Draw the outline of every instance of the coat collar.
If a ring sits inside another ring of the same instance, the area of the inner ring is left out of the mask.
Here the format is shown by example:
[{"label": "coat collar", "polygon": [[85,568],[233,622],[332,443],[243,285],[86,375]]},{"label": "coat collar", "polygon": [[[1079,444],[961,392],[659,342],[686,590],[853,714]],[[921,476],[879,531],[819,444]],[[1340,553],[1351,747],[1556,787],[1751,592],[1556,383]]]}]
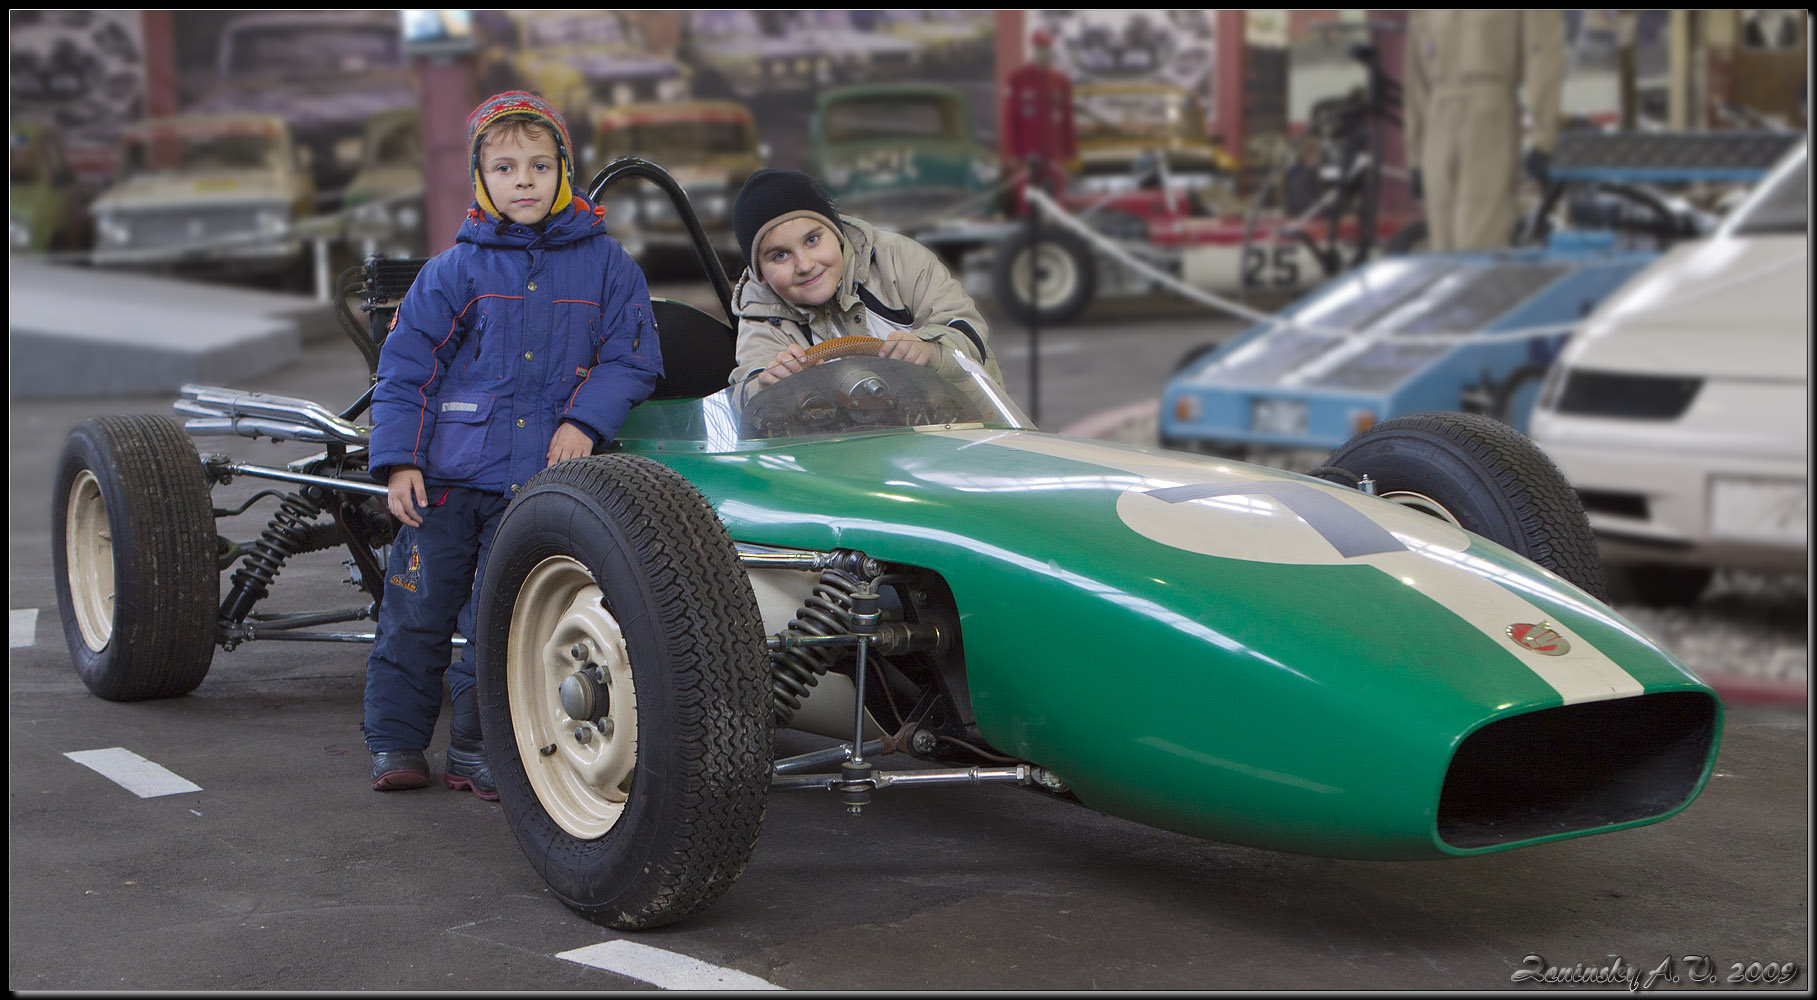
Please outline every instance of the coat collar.
[{"label": "coat collar", "polygon": [[457,234],[457,242],[467,242],[486,247],[522,249],[538,244],[549,247],[566,245],[606,233],[603,208],[595,208],[580,196],[573,196],[568,210],[554,214],[540,229],[514,222],[507,222],[481,209],[476,200],[470,207],[467,220]]}]

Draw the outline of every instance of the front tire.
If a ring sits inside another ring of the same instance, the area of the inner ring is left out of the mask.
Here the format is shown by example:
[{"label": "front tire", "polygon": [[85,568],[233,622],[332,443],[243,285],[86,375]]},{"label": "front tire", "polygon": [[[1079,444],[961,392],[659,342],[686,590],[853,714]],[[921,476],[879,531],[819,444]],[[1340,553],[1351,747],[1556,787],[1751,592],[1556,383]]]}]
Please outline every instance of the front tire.
[{"label": "front tire", "polygon": [[196,447],[173,420],[147,415],[90,417],[71,431],[59,461],[53,501],[53,560],[60,614],[73,661],[84,684],[99,698],[124,702],[181,696],[199,687],[209,670],[215,646],[220,577],[214,561],[216,538],[210,489]]},{"label": "front tire", "polygon": [[487,754],[502,806],[522,849],[559,899],[590,920],[621,929],[651,928],[678,921],[719,899],[737,879],[754,847],[765,806],[772,756],[769,669],[760,613],[734,547],[707,501],[684,478],[658,463],[636,456],[604,455],[562,462],[534,478],[501,519],[479,597],[477,665],[479,704]]},{"label": "front tire", "polygon": [[1595,537],[1576,492],[1543,451],[1514,429],[1482,415],[1457,412],[1409,414],[1387,420],[1360,434],[1333,453],[1324,465],[1374,480],[1378,496],[1445,519],[1512,550],[1606,602],[1608,591]]}]

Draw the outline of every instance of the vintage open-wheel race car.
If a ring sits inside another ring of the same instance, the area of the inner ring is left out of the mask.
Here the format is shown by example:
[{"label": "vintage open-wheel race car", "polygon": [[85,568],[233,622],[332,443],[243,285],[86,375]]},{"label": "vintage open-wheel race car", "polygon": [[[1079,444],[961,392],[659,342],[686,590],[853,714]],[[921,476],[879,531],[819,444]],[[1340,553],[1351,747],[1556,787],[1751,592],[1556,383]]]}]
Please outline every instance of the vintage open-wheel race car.
[{"label": "vintage open-wheel race car", "polygon": [[[1667,650],[1599,600],[1601,569],[1581,505],[1545,456],[1504,424],[1458,412],[1386,420],[1337,450],[1315,475],[1040,432],[981,371],[952,382],[853,342],[833,342],[822,363],[759,391],[727,386],[734,335],[722,320],[677,302],[656,302],[666,376],[601,454],[553,465],[524,487],[504,517],[483,577],[475,642],[486,749],[507,819],[536,871],[570,908],[615,928],[675,923],[723,896],[751,857],[771,791],[823,789],[857,812],[888,789],[942,782],[1017,784],[1109,814],[1211,840],[1333,857],[1392,860],[1474,855],[1658,822],[1688,806],[1712,773],[1723,717],[1718,697]],[[364,397],[339,413],[306,400],[192,385],[177,405],[187,427],[163,416],[96,417],[73,429],[63,454],[54,497],[57,583],[64,628],[79,674],[100,698],[132,700],[184,695],[203,682],[216,649],[376,616],[391,525],[365,463]],[[289,558],[344,547],[371,603],[351,611],[277,616],[253,613]],[[211,490],[240,476],[274,481],[277,510],[256,540],[221,537]],[[635,174],[671,193],[729,316],[730,287],[680,188],[658,166],[633,159],[603,169],[590,193]],[[320,454],[277,467],[200,454],[192,439],[214,434],[321,443]],[[368,261],[368,303],[407,286],[413,262]],[[830,737],[823,749],[775,760],[774,731],[784,726]],[[376,366],[382,309],[354,340]]]}]

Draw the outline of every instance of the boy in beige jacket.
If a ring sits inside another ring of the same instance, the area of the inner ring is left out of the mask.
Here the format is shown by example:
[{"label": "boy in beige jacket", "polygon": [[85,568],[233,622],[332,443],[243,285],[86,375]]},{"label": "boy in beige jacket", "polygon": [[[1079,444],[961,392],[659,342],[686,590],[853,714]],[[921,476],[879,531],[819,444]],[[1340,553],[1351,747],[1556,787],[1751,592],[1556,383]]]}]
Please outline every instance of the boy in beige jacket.
[{"label": "boy in beige jacket", "polygon": [[837,213],[830,197],[810,175],[791,170],[765,169],[751,175],[732,207],[734,231],[748,266],[733,290],[738,329],[733,384],[768,385],[813,363],[805,348],[839,337],[868,336],[885,341],[882,355],[929,366],[951,378],[973,365],[1001,384],[1002,375],[988,345],[988,327],[974,301],[935,253],[910,238]]}]

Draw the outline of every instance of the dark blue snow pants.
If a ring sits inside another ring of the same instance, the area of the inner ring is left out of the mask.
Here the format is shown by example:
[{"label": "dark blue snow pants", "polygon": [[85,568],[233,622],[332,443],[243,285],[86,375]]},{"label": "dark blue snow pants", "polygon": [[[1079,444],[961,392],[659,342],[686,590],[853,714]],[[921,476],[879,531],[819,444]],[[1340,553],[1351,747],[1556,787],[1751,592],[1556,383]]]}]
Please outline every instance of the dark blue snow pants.
[{"label": "dark blue snow pants", "polygon": [[[421,510],[422,527],[401,526],[391,550],[375,640],[367,663],[363,728],[368,749],[374,753],[404,750],[425,750],[429,745],[441,707],[444,673],[452,705],[451,736],[464,744],[477,745],[481,738],[476,699],[473,637],[478,586],[496,529],[510,498],[504,495],[463,488],[430,487],[430,506]],[[454,631],[469,639],[458,662],[450,666]]]}]

